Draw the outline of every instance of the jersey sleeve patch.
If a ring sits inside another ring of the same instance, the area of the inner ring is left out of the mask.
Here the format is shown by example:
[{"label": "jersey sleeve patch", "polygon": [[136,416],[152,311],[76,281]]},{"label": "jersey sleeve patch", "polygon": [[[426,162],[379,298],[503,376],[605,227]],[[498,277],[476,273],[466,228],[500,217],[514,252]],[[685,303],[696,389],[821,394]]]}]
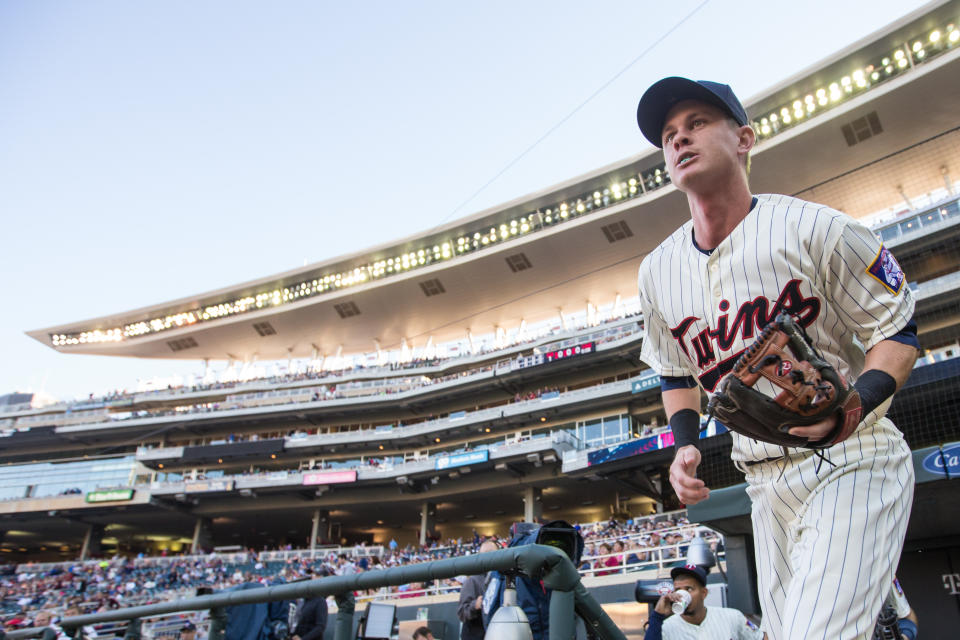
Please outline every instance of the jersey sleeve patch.
[{"label": "jersey sleeve patch", "polygon": [[867,273],[871,275],[893,294],[899,294],[905,279],[904,272],[893,255],[885,246],[881,246],[880,250],[874,260],[867,269]]}]

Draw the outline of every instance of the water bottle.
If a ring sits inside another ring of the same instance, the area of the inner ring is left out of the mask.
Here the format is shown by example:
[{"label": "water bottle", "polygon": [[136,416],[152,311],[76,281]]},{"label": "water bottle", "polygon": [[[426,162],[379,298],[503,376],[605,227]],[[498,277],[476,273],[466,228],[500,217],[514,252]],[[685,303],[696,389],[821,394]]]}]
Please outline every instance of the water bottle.
[{"label": "water bottle", "polygon": [[691,594],[685,590],[681,590],[677,592],[680,596],[680,600],[672,602],[671,606],[673,613],[679,615],[685,612],[688,606],[690,605],[692,598]]}]

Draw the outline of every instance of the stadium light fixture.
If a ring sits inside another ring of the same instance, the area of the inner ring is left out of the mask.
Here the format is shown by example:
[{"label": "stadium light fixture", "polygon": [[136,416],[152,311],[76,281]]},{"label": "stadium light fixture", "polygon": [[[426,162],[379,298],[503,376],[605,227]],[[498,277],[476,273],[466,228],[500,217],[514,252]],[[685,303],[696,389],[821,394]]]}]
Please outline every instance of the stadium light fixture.
[{"label": "stadium light fixture", "polygon": [[[569,219],[574,211],[576,216],[613,204],[626,197],[636,197],[672,182],[662,165],[644,171],[635,177],[554,205],[491,227],[487,234],[477,231],[458,236],[455,245],[451,239],[439,242],[433,238],[428,246],[356,267],[349,271],[328,274],[284,287],[218,303],[106,329],[94,329],[65,334],[50,334],[50,341],[54,348],[122,341],[167,330],[222,318],[270,306],[278,306],[423,266],[504,241],[521,233],[527,233]],[[776,135],[833,104],[837,104],[939,53],[955,46],[960,40],[960,29],[951,23],[934,28],[925,35],[907,41],[876,62],[854,69],[801,100],[795,100],[767,113],[752,123],[760,140]]]}]

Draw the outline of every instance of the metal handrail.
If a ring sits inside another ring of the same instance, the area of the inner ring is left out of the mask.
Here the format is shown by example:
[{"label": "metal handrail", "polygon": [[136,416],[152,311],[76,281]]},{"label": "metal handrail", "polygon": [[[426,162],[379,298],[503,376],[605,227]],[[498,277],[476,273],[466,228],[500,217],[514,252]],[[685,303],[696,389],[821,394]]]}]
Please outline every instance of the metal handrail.
[{"label": "metal handrail", "polygon": [[[564,553],[553,547],[542,545],[526,545],[491,552],[441,560],[377,571],[330,577],[262,588],[232,591],[174,601],[64,618],[59,624],[69,634],[78,638],[77,630],[88,625],[125,620],[129,621],[135,635],[141,618],[182,611],[210,610],[211,626],[209,640],[224,640],[226,621],[225,608],[231,606],[334,595],[338,603],[334,640],[350,640],[353,629],[354,591],[498,571],[506,573],[516,572],[532,578],[542,580],[545,587],[552,590],[549,612],[550,639],[567,640],[574,636],[576,612],[600,640],[626,640],[625,636],[584,587],[574,565]],[[7,638],[28,638],[41,636],[45,629],[28,629],[11,632]],[[134,637],[128,628],[127,637]]]}]

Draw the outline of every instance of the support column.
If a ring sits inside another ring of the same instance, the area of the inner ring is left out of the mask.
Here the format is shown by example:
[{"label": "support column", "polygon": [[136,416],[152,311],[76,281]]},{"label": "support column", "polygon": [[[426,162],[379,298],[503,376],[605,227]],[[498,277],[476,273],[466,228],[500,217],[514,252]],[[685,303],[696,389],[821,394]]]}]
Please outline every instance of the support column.
[{"label": "support column", "polygon": [[191,554],[198,554],[204,551],[212,548],[212,542],[211,521],[209,518],[201,517],[196,520],[191,549]]},{"label": "support column", "polygon": [[[662,474],[655,476],[651,479],[654,486],[662,498],[663,496],[663,478]],[[658,501],[655,501],[655,513],[664,513],[664,507],[662,499]]]},{"label": "support column", "polygon": [[326,540],[330,540],[330,524],[329,511],[326,510],[316,509],[313,513],[311,534],[309,547],[312,551],[316,549],[318,538],[322,533]]},{"label": "support column", "polygon": [[419,541],[422,546],[427,543],[427,536],[429,532],[433,531],[436,511],[436,504],[429,502],[424,502],[421,506],[421,521]]},{"label": "support column", "polygon": [[523,497],[524,507],[524,521],[532,523],[538,522],[541,518],[542,514],[542,510],[541,489],[531,486],[524,489]]},{"label": "support column", "polygon": [[733,576],[740,576],[738,580],[728,580],[726,605],[740,610],[745,613],[759,614],[760,610],[754,548],[752,535],[731,535],[724,537],[726,574]]},{"label": "support column", "polygon": [[81,560],[86,560],[92,557],[98,557],[102,555],[101,543],[103,535],[105,529],[104,525],[94,524],[89,525],[82,545],[80,557]]}]

